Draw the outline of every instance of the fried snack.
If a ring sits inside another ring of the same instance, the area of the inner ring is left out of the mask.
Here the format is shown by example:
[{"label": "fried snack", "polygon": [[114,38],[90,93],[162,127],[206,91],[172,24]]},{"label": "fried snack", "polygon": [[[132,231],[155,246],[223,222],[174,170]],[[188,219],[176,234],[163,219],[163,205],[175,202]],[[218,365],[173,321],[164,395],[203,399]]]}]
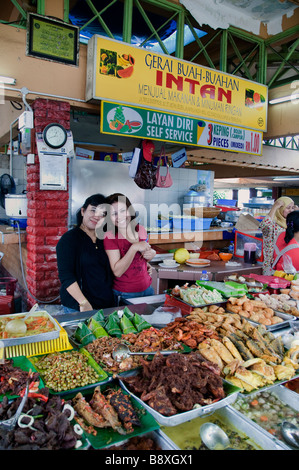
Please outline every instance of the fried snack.
[{"label": "fried snack", "polygon": [[242,361],[242,358],[239,352],[235,346],[230,339],[226,336],[225,335],[222,339],[222,341],[223,343],[230,352],[234,358],[239,360]]},{"label": "fried snack", "polygon": [[221,358],[225,363],[229,363],[234,360],[234,358],[227,348],[225,347],[223,343],[214,339],[211,339],[211,346],[214,348]]}]

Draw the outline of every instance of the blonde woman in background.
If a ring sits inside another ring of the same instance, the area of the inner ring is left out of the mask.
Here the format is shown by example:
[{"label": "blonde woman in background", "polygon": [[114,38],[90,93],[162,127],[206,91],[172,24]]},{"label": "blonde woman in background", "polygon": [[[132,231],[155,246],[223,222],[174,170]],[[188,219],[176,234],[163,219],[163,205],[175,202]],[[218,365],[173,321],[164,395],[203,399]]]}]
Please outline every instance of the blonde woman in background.
[{"label": "blonde woman in background", "polygon": [[260,226],[263,236],[263,253],[264,257],[263,266],[263,275],[272,275],[273,271],[271,267],[275,242],[280,233],[286,230],[286,219],[287,215],[293,211],[298,209],[294,202],[291,198],[287,197],[281,197],[276,200],[271,209],[269,213],[263,220],[260,224]]}]

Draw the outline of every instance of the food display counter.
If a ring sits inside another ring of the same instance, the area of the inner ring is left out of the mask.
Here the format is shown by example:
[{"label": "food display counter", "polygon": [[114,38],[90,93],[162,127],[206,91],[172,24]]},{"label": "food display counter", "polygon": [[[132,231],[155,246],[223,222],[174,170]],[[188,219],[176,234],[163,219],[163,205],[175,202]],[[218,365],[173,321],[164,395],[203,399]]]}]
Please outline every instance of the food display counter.
[{"label": "food display counter", "polygon": [[[186,455],[191,451],[208,449],[199,436],[199,430],[204,423],[211,422],[221,427],[229,437],[231,448],[239,450],[293,450],[292,446],[284,441],[280,433],[280,425],[286,415],[293,424],[299,425],[299,409],[298,394],[285,386],[298,379],[298,347],[294,341],[299,329],[299,314],[290,322],[283,318],[273,331],[264,325],[264,336],[256,323],[239,315],[228,312],[228,299],[212,304],[192,307],[193,315],[186,315],[166,305],[166,293],[134,300],[128,305],[96,311],[66,313],[52,316],[69,342],[61,348],[57,342],[51,351],[42,354],[41,342],[31,343],[32,351],[23,355],[19,337],[17,350],[7,349],[7,363],[0,366],[1,380],[0,395],[0,449],[27,448],[69,448],[107,450],[149,450],[154,453],[174,450]],[[18,396],[26,382],[26,373],[33,375],[35,389],[29,393],[28,405],[18,423],[14,441],[6,440],[1,421],[22,401]],[[47,437],[43,423],[37,424],[30,411],[38,403],[38,419],[43,420],[44,408],[55,405],[58,415],[53,417],[51,446],[46,447]],[[151,359],[133,355],[116,360],[112,353],[116,346],[124,341],[128,342],[131,352],[156,353]],[[13,369],[16,379],[14,392],[5,387],[7,373],[10,377]],[[159,375],[161,387],[147,390],[149,377],[154,382]],[[227,339],[235,336],[244,345],[233,348]],[[288,349],[280,350],[283,335],[288,335]],[[56,427],[56,420],[66,428],[62,439]],[[235,301],[244,304],[250,300],[245,296],[236,296]],[[213,360],[212,349],[222,359],[222,366]],[[262,407],[266,396],[271,397],[271,407]],[[36,431],[35,424],[40,429],[37,441],[30,437]],[[195,374],[199,374],[197,384],[194,389]],[[271,423],[271,428],[264,426],[266,419]],[[35,311],[35,322],[39,317],[39,312]],[[292,359],[294,366],[285,366]],[[40,325],[38,335],[44,335]],[[253,354],[245,360],[244,354]],[[270,363],[266,363],[271,352]],[[277,361],[278,371],[273,365]],[[202,389],[201,381],[206,384]],[[207,383],[205,373],[209,376]]]},{"label": "food display counter", "polygon": [[260,263],[253,265],[246,263],[238,259],[237,265],[230,265],[222,261],[211,261],[209,266],[202,268],[187,266],[185,263],[173,268],[161,266],[156,264],[152,264],[153,270],[152,274],[153,284],[152,284],[156,294],[162,294],[170,285],[170,284],[176,281],[179,283],[192,282],[200,279],[203,269],[207,271],[210,275],[210,280],[221,281],[227,276],[232,273],[248,274],[253,273],[258,274],[262,274],[262,264]]}]

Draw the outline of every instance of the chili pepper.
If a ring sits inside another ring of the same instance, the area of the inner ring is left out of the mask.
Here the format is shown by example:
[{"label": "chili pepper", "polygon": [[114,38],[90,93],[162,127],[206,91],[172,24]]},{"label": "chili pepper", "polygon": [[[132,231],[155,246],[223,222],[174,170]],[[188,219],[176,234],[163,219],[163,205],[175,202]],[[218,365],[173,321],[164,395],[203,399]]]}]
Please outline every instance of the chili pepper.
[{"label": "chili pepper", "polygon": [[40,393],[34,392],[29,392],[28,395],[28,397],[34,398],[38,398],[45,402],[47,402],[49,398],[46,396]]}]

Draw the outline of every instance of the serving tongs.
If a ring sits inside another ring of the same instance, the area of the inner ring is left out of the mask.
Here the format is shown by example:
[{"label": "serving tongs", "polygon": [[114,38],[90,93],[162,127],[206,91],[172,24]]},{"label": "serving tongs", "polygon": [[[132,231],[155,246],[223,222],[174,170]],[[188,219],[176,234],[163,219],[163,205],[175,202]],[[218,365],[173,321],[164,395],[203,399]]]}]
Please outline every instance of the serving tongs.
[{"label": "serving tongs", "polygon": [[13,430],[21,414],[25,404],[26,403],[29,391],[29,381],[27,381],[26,385],[25,392],[21,401],[14,416],[6,420],[0,421],[0,428],[10,431]]}]

